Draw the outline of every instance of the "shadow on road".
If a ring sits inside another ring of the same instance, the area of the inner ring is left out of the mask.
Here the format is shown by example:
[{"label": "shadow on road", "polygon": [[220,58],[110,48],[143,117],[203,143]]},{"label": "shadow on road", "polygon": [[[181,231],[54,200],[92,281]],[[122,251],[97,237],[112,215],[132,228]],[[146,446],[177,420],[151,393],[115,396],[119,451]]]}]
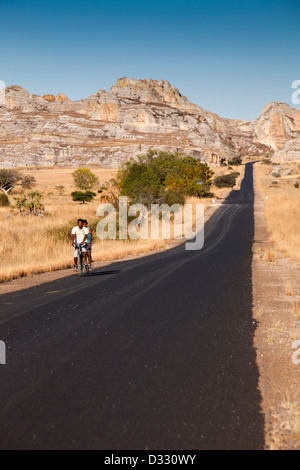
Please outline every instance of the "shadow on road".
[{"label": "shadow on road", "polygon": [[94,271],[90,273],[89,274],[88,276],[90,277],[101,276],[117,274],[123,271],[119,270],[112,270],[110,271],[100,271],[94,272]]}]

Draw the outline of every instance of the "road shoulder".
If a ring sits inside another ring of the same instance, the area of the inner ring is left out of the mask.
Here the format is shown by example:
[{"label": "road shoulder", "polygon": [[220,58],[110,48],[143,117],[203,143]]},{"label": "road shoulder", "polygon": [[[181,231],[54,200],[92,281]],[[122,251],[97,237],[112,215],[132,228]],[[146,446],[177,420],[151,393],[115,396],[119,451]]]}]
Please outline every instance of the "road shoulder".
[{"label": "road shoulder", "polygon": [[264,207],[263,200],[255,184],[255,234],[253,268],[254,316],[258,324],[255,339],[255,343],[260,374],[260,386],[263,399],[262,404],[265,416],[265,426],[266,448],[270,450],[300,450],[300,403],[299,382],[300,366],[295,359],[300,358],[300,354],[296,354],[295,342],[300,340],[300,271],[298,265],[287,258],[283,258],[273,262],[267,261],[265,255],[269,237],[264,216]]}]

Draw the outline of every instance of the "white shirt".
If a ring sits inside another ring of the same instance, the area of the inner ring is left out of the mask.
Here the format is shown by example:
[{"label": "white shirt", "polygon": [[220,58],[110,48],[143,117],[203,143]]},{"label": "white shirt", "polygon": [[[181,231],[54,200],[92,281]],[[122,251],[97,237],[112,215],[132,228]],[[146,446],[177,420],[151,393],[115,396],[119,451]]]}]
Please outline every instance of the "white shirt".
[{"label": "white shirt", "polygon": [[77,226],[72,229],[72,235],[75,235],[75,243],[79,245],[80,244],[83,242],[85,235],[88,235],[89,233],[89,231],[87,227],[84,227],[81,229]]}]

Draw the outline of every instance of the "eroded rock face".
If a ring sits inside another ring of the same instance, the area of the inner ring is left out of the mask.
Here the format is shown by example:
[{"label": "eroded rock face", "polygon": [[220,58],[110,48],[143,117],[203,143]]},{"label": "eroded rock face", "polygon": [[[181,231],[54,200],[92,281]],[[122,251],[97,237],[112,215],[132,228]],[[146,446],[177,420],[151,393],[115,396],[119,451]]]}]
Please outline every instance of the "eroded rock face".
[{"label": "eroded rock face", "polygon": [[259,119],[252,122],[224,119],[192,103],[167,81],[129,79],[124,76],[107,92],[101,90],[85,99],[77,101],[68,100],[65,94],[41,96],[31,94],[19,87],[7,87],[6,92],[6,104],[0,107],[0,167],[63,165],[67,166],[98,165],[116,167],[130,158],[151,148],[156,149],[177,151],[194,156],[202,161],[211,162],[218,162],[221,158],[227,160],[240,155],[258,155],[275,148],[273,142],[283,143],[297,132],[298,114],[288,107],[283,109],[275,104],[267,105]]},{"label": "eroded rock face", "polygon": [[295,138],[291,139],[286,142],[282,149],[274,153],[273,157],[273,161],[275,162],[279,162],[284,163],[282,162],[300,161],[300,135]]},{"label": "eroded rock face", "polygon": [[56,98],[54,99],[57,101],[64,101],[68,100],[68,97],[64,94],[57,94]]},{"label": "eroded rock face", "polygon": [[43,96],[43,99],[49,102],[53,102],[55,101],[55,97],[56,96],[47,94]]},{"label": "eroded rock face", "polygon": [[297,137],[300,132],[300,109],[292,109],[289,105],[284,103],[274,102],[265,106],[259,118],[253,121],[254,135],[254,141],[261,143],[266,145],[276,152],[284,147],[287,141]]}]

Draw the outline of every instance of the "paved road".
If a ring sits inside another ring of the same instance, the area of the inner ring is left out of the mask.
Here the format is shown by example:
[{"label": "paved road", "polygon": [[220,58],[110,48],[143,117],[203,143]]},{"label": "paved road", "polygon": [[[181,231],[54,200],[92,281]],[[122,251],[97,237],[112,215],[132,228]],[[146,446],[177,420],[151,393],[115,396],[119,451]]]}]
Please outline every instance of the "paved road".
[{"label": "paved road", "polygon": [[253,342],[255,327],[251,314],[252,294],[251,267],[254,230],[253,195],[253,168],[249,163],[241,191],[234,191],[206,225],[205,248],[199,252],[185,251],[183,246],[142,259],[114,264],[108,269],[94,273],[88,278],[70,277],[20,292],[1,296],[0,339],[7,343],[7,366],[0,366],[0,447],[8,449],[93,449],[116,450],[263,449],[264,443],[264,422],[260,407],[261,397],[257,387],[259,378]]}]

